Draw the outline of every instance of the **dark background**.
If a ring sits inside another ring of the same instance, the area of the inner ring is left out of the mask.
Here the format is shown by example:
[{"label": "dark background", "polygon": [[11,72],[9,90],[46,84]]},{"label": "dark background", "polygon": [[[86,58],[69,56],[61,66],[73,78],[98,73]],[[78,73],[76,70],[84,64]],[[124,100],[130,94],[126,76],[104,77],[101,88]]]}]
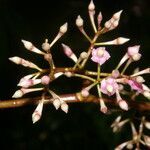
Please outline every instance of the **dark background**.
[{"label": "dark background", "polygon": [[[80,14],[84,20],[86,29],[91,36],[92,34],[87,9],[90,0],[58,0],[54,1],[42,0],[0,0],[0,96],[2,100],[10,99],[14,92],[17,90],[16,85],[21,77],[31,72],[29,69],[21,67],[9,62],[8,58],[16,55],[33,61],[37,63],[41,66],[44,65],[41,57],[33,53],[31,54],[24,49],[21,39],[32,41],[39,49],[45,38],[48,38],[51,42],[58,31],[60,26],[66,22],[69,22],[69,28],[67,34],[61,38],[53,48],[54,59],[57,66],[69,66],[73,65],[68,58],[65,57],[61,49],[61,43],[65,43],[73,48],[78,56],[81,51],[88,49],[89,44],[77,29],[74,23],[77,16]],[[84,150],[91,149],[100,149],[111,150],[118,144],[130,135],[127,130],[126,134],[114,135],[109,127],[111,123],[118,114],[117,111],[111,115],[104,115],[99,112],[99,105],[89,104],[71,104],[67,115],[61,111],[56,111],[53,106],[48,105],[44,107],[42,119],[35,125],[32,124],[31,116],[36,106],[28,106],[20,108],[0,110],[0,150],[5,150],[9,149],[16,150],[42,150],[75,150],[80,149]],[[100,40],[103,41],[111,40],[119,36],[121,36],[132,39],[131,41],[122,46],[111,46],[107,47],[112,56],[111,61],[107,63],[103,69],[105,71],[111,71],[112,67],[114,67],[126,51],[126,47],[139,44],[141,45],[141,52],[143,56],[141,61],[130,66],[129,71],[138,66],[144,68],[149,67],[150,47],[150,13],[148,0],[94,0],[97,12],[102,11],[103,17],[103,23],[109,19],[112,15],[114,13],[122,9],[124,10],[121,17],[120,24],[117,29],[103,36]],[[63,77],[50,87],[58,93],[64,93],[78,91],[81,83],[79,79],[67,80]],[[90,64],[90,66],[94,68],[95,66]],[[149,80],[149,79],[146,75],[146,79]]]}]

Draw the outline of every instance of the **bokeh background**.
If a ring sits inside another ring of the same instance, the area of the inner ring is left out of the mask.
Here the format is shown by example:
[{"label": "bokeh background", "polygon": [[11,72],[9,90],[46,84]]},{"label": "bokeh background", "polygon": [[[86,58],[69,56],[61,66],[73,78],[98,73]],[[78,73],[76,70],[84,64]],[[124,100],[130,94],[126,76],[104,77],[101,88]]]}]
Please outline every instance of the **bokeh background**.
[{"label": "bokeh background", "polygon": [[[66,22],[69,22],[69,31],[54,46],[52,51],[56,65],[59,66],[72,66],[73,64],[69,59],[65,57],[62,51],[61,43],[64,43],[73,48],[78,56],[81,51],[88,49],[89,44],[75,26],[75,18],[80,14],[84,20],[86,29],[89,35],[93,35],[88,16],[87,8],[90,1],[88,0],[30,0],[0,0],[0,96],[1,100],[11,99],[11,97],[17,89],[16,85],[21,77],[32,72],[31,70],[14,64],[9,62],[8,58],[17,55],[35,62],[39,64],[39,66],[46,66],[41,57],[33,53],[32,54],[26,51],[21,42],[21,38],[32,42],[40,49],[45,37],[52,41],[58,31],[60,26]],[[120,112],[114,112],[110,115],[103,115],[99,110],[99,105],[91,104],[71,104],[67,115],[61,111],[56,111],[53,106],[49,105],[45,106],[44,109],[42,119],[34,125],[32,123],[31,116],[36,106],[26,106],[21,108],[0,110],[0,150],[5,150],[9,149],[14,150],[65,150],[75,150],[80,149],[84,150],[99,149],[111,150],[122,141],[130,136],[128,129],[124,129],[124,134],[113,134],[110,128],[111,123]],[[111,61],[106,64],[103,69],[105,71],[111,71],[112,67],[114,67],[126,51],[126,47],[141,44],[141,52],[143,56],[141,61],[130,66],[128,71],[132,71],[136,67],[147,68],[150,63],[149,59],[150,57],[150,19],[149,0],[94,0],[96,7],[96,15],[100,11],[102,11],[103,17],[103,23],[111,17],[113,13],[123,9],[124,10],[121,17],[120,24],[117,29],[101,37],[99,40],[103,41],[110,40],[120,36],[132,39],[131,41],[121,46],[108,46],[107,48],[112,56]],[[81,81],[75,78],[68,81],[64,76],[50,86],[50,87],[58,93],[74,92],[79,90],[81,85]],[[95,68],[95,64],[89,64],[89,67]],[[150,81],[147,75],[146,77],[147,81]]]}]

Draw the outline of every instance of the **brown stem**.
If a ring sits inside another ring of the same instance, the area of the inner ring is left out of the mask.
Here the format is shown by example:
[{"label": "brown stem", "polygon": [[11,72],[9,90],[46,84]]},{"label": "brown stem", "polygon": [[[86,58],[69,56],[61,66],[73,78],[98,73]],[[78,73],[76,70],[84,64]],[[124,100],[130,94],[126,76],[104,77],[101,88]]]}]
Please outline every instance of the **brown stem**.
[{"label": "brown stem", "polygon": [[[5,100],[1,100],[0,103],[0,109],[12,108],[21,107],[23,106],[37,104],[41,98],[42,97],[35,97],[33,98],[23,98],[19,99]],[[88,98],[84,98],[78,93],[76,94],[68,94],[60,95],[60,99],[61,98],[68,103],[77,103],[81,102],[86,103],[99,103],[99,102],[98,98],[92,95],[91,94]],[[133,101],[129,101],[128,103],[130,107],[142,112],[145,111],[150,111],[150,103],[148,102],[141,102]],[[117,106],[117,104],[114,99],[110,99],[104,98],[105,103],[110,104],[113,106]],[[45,100],[44,104],[48,104],[53,102],[52,101],[51,97],[46,97],[47,100]]]}]

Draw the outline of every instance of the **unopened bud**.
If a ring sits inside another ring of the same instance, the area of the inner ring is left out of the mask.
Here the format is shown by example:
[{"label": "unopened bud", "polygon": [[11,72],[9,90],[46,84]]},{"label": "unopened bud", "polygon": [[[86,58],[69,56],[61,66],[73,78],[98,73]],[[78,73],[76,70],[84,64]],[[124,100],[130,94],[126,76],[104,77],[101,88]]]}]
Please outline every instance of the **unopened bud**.
[{"label": "unopened bud", "polygon": [[86,59],[88,56],[87,52],[82,52],[80,55],[80,56],[82,59]]},{"label": "unopened bud", "polygon": [[27,88],[33,85],[33,80],[31,79],[22,79],[21,82],[18,83],[18,87],[19,86],[26,88]]},{"label": "unopened bud", "polygon": [[43,55],[46,54],[34,46],[31,42],[24,40],[22,40],[23,43],[26,49],[36,53],[39,54]]},{"label": "unopened bud", "polygon": [[93,2],[93,0],[91,0],[90,5],[89,3],[88,10],[90,11],[94,11],[95,10],[95,6]]},{"label": "unopened bud", "polygon": [[133,144],[132,143],[128,143],[126,147],[126,148],[130,150],[133,149]]},{"label": "unopened bud", "polygon": [[144,91],[143,94],[147,99],[150,99],[150,92],[148,91]]},{"label": "unopened bud", "polygon": [[108,21],[104,24],[105,28],[109,29],[111,26],[111,25],[110,21]]},{"label": "unopened bud", "polygon": [[77,62],[77,58],[75,54],[73,52],[70,47],[64,44],[62,44],[63,50],[66,56],[73,60],[75,62]]},{"label": "unopened bud", "polygon": [[41,79],[41,83],[44,85],[48,85],[50,82],[50,77],[46,75],[44,75]]},{"label": "unopened bud", "polygon": [[145,122],[144,124],[147,129],[150,129],[150,122],[146,121]]},{"label": "unopened bud", "polygon": [[109,31],[115,29],[118,25],[119,24],[120,16],[122,12],[122,10],[118,12],[113,15],[111,19],[106,22],[104,26],[105,26],[105,28]]},{"label": "unopened bud", "polygon": [[41,79],[25,79],[21,81],[18,85],[19,86],[24,87],[22,88],[27,88],[31,86],[37,85],[37,84],[41,83]]},{"label": "unopened bud", "polygon": [[127,112],[128,108],[128,103],[127,105],[126,101],[122,100],[119,100],[118,103],[121,109],[126,110]]},{"label": "unopened bud", "polygon": [[17,90],[12,97],[13,98],[19,98],[23,96],[24,94],[25,93],[21,90]]},{"label": "unopened bud", "polygon": [[56,79],[62,75],[63,75],[63,72],[58,72],[54,74],[54,78]]},{"label": "unopened bud", "polygon": [[43,44],[42,43],[42,48],[43,50],[48,51],[50,48],[50,43],[49,45],[48,40],[47,38]]},{"label": "unopened bud", "polygon": [[38,121],[39,121],[42,115],[43,105],[43,101],[39,102],[39,103],[32,115],[32,118],[33,124]]},{"label": "unopened bud", "polygon": [[21,89],[16,91],[12,97],[13,98],[19,98],[23,96],[24,94],[32,92],[39,91],[43,90],[43,88],[31,88],[27,89],[25,88],[21,88]]},{"label": "unopened bud", "polygon": [[115,45],[120,45],[125,43],[129,41],[131,39],[120,37],[118,38],[117,38],[115,42],[117,44]]},{"label": "unopened bud", "polygon": [[60,106],[61,104],[59,99],[57,97],[55,100],[54,98],[53,104],[56,109],[57,110]]},{"label": "unopened bud", "polygon": [[70,57],[73,53],[70,47],[64,44],[62,44],[63,49],[66,56]]},{"label": "unopened bud", "polygon": [[25,40],[21,40],[23,43],[26,49],[31,50],[33,48],[33,44],[30,42]]},{"label": "unopened bud", "polygon": [[21,64],[22,60],[22,58],[16,56],[14,57],[9,58],[9,60],[15,63],[16,64]]},{"label": "unopened bud", "polygon": [[63,34],[67,32],[68,24],[69,23],[65,23],[65,24],[61,26],[59,31],[61,31],[59,32]]},{"label": "unopened bud", "polygon": [[120,16],[123,10],[120,10],[120,11],[114,14],[113,17],[115,20],[119,20],[120,18]]},{"label": "unopened bud", "polygon": [[99,28],[102,20],[102,13],[100,11],[97,17],[98,25]]},{"label": "unopened bud", "polygon": [[105,104],[103,99],[100,99],[100,111],[105,114],[105,112],[106,114],[108,110],[106,105]]},{"label": "unopened bud", "polygon": [[88,97],[89,96],[89,92],[86,88],[81,91],[81,95],[84,97]]},{"label": "unopened bud", "polygon": [[70,72],[68,71],[63,74],[68,77],[72,77],[73,74]]},{"label": "unopened bud", "polygon": [[61,104],[61,109],[66,113],[68,113],[68,104],[64,102]]},{"label": "unopened bud", "polygon": [[120,74],[118,70],[113,70],[112,72],[112,76],[113,78],[117,78],[121,75]]},{"label": "unopened bud", "polygon": [[83,25],[83,20],[80,15],[79,15],[76,20],[76,24],[78,27],[82,27]]},{"label": "unopened bud", "polygon": [[137,76],[136,79],[137,82],[141,83],[145,82],[144,78],[141,76]]},{"label": "unopened bud", "polygon": [[150,136],[144,135],[143,138],[144,136],[144,141],[147,146],[150,147]]}]

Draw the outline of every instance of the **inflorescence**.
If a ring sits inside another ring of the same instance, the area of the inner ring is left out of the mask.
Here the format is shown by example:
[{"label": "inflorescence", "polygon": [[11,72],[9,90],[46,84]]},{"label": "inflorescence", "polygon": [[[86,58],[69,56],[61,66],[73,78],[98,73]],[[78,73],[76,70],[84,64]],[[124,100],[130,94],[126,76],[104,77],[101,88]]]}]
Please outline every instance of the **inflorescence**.
[{"label": "inflorescence", "polygon": [[[129,41],[129,38],[119,37],[113,40],[105,42],[100,42],[98,38],[102,35],[112,30],[116,29],[119,23],[120,18],[122,10],[114,14],[113,15],[110,20],[106,21],[102,26],[102,13],[100,12],[97,17],[97,25],[95,22],[95,6],[92,0],[88,7],[88,11],[91,24],[94,33],[94,37],[90,37],[87,33],[84,28],[84,21],[79,14],[75,22],[77,27],[87,40],[89,41],[90,45],[87,51],[83,51],[78,58],[68,45],[62,43],[62,49],[64,52],[64,54],[74,62],[74,66],[70,67],[65,67],[59,71],[60,70],[56,67],[51,53],[53,45],[66,33],[68,28],[68,24],[66,23],[60,27],[58,33],[52,42],[49,42],[47,38],[42,45],[42,50],[35,47],[31,42],[24,40],[22,42],[27,50],[38,54],[43,56],[44,60],[48,62],[50,68],[44,69],[40,68],[37,64],[16,56],[8,59],[19,65],[23,65],[25,67],[32,68],[36,72],[25,76],[19,81],[18,86],[22,87],[14,93],[13,98],[19,98],[30,92],[42,91],[42,95],[38,105],[32,115],[33,124],[41,118],[44,101],[46,100],[46,95],[51,95],[53,100],[53,104],[56,109],[61,108],[66,114],[68,111],[68,104],[55,93],[50,87],[51,82],[56,79],[63,75],[69,78],[74,77],[78,77],[84,80],[88,80],[90,84],[86,87],[84,87],[79,91],[80,96],[86,99],[90,94],[90,90],[95,87],[97,91],[97,95],[99,99],[100,111],[107,114],[108,109],[102,97],[110,97],[115,95],[116,99],[116,102],[121,109],[127,112],[129,108],[128,103],[123,97],[126,95],[131,99],[129,100],[134,100],[140,93],[148,99],[150,99],[150,88],[144,83],[145,81],[142,75],[150,73],[150,68],[142,69],[144,70],[135,69],[135,71],[129,75],[125,74],[128,67],[131,63],[140,60],[141,56],[140,51],[140,45],[135,45],[127,48],[127,51],[119,62],[117,66],[108,73],[102,72],[100,68],[104,67],[107,61],[111,60],[111,56],[109,53],[110,49],[105,46],[112,45],[121,45]],[[117,150],[123,149],[125,147],[133,147],[133,144],[137,144],[138,148],[140,142],[144,145],[150,146],[150,137],[143,134],[143,130],[144,126],[150,129],[150,123],[143,117],[139,128],[139,132],[137,132],[132,121],[128,119],[121,121],[121,117],[119,116],[112,125],[114,132],[120,128],[128,122],[130,122],[133,135],[133,139],[119,145],[116,149]],[[91,61],[97,65],[97,71],[86,70],[87,61]],[[129,91],[126,90],[125,86],[129,86],[131,90]],[[140,139],[143,138],[144,140]]]}]

